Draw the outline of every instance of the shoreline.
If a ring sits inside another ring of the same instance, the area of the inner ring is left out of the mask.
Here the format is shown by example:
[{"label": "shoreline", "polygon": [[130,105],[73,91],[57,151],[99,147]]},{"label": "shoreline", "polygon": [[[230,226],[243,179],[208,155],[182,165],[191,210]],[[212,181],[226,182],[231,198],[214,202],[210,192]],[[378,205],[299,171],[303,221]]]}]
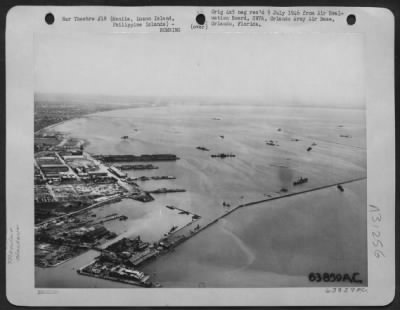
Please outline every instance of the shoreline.
[{"label": "shoreline", "polygon": [[[175,244],[171,247],[172,249],[177,246],[181,243],[187,240],[192,236],[197,235],[201,231],[206,229],[215,223],[220,219],[227,216],[232,213],[241,208],[261,204],[268,201],[272,200],[276,200],[287,197],[303,194],[308,192],[320,190],[327,187],[332,187],[338,184],[344,184],[350,182],[354,182],[358,180],[366,179],[366,177],[361,177],[363,178],[351,179],[347,181],[339,182],[333,184],[329,184],[320,186],[315,186],[326,182],[328,178],[322,179],[317,179],[318,184],[314,183],[314,188],[305,189],[301,191],[286,193],[278,193],[278,197],[276,194],[278,192],[269,191],[275,196],[264,199],[259,199],[263,197],[251,195],[249,196],[257,199],[256,200],[244,203],[236,206],[229,209],[224,209],[222,214],[218,215],[217,218],[213,219],[210,223],[207,223],[209,220],[208,216],[204,216],[202,213],[203,218],[201,222],[206,224],[197,230],[195,230],[193,234],[181,239]],[[177,231],[171,233],[171,239],[173,239],[172,236],[178,236],[187,226],[191,226],[192,223],[188,223],[188,224],[181,228]],[[41,130],[54,130],[54,128],[70,120],[66,120],[59,123],[51,125]],[[332,143],[337,143],[333,141],[325,141],[319,140],[313,137],[307,137],[308,139],[312,139],[318,142],[318,141],[325,142],[330,144]],[[352,173],[347,173],[347,175],[343,174],[336,178],[337,179],[341,176],[348,177]],[[349,148],[354,146],[348,145],[342,145]],[[233,205],[240,203],[240,201],[236,201]],[[99,113],[106,113],[110,111],[103,111]],[[218,204],[213,207],[218,208]],[[126,110],[130,110],[134,108],[129,108]],[[84,118],[83,116],[78,118]],[[193,192],[190,189],[189,192]],[[251,194],[255,194],[252,191]],[[246,199],[247,202],[250,199]],[[214,215],[210,217],[214,218]],[[80,140],[84,140],[82,139],[78,138]]]},{"label": "shoreline", "polygon": [[[228,216],[238,210],[242,208],[255,206],[264,203],[275,200],[277,200],[295,196],[317,191],[337,186],[338,185],[351,183],[360,181],[368,179],[366,177],[357,178],[332,184],[329,184],[318,187],[292,193],[282,194],[281,196],[271,197],[261,200],[246,203],[232,208],[224,213],[213,219],[209,222],[195,230],[190,230],[191,233],[188,236],[184,235],[176,235],[186,228],[193,225],[201,219],[201,217],[192,221],[181,227],[177,230],[169,234],[161,239],[172,239],[175,241],[171,242],[171,247],[166,251],[162,254],[164,255],[168,254],[181,244],[186,241],[190,239],[201,232],[207,229],[220,220]],[[55,265],[47,266],[46,267],[40,266],[35,266],[43,269],[56,267],[67,262],[72,259],[80,256],[90,250],[99,250],[95,248],[91,248],[86,251],[76,256],[70,258],[64,261],[60,262]],[[146,261],[144,261],[142,265],[146,265]],[[80,212],[84,210],[75,211],[75,212]],[[91,205],[87,208],[93,208]],[[105,201],[101,203],[109,202],[110,201]],[[63,216],[69,216],[68,214]],[[175,208],[179,210],[179,208]],[[84,266],[80,268],[84,268]]]}]

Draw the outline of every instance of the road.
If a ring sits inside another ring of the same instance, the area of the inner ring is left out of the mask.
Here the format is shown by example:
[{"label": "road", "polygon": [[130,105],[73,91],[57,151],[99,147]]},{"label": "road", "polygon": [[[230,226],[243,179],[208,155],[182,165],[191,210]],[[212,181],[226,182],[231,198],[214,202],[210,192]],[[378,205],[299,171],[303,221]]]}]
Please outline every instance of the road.
[{"label": "road", "polygon": [[51,218],[42,222],[37,224],[35,227],[35,228],[39,228],[44,225],[53,221],[67,217],[69,217],[79,213],[84,212],[93,208],[99,207],[103,205],[104,204],[111,202],[116,199],[125,197],[123,196],[125,195],[118,195],[120,196],[115,195],[113,196],[91,205],[85,208],[66,214],[56,217]]}]

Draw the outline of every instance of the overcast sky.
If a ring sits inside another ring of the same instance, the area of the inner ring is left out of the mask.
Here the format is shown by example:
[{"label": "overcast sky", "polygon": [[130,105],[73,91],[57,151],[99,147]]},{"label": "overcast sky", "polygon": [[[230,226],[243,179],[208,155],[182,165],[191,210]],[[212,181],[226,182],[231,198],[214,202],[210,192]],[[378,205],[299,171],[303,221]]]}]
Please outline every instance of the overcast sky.
[{"label": "overcast sky", "polygon": [[141,96],[249,97],[275,103],[295,103],[315,105],[364,105],[363,41],[359,35],[325,34],[304,35],[300,34],[230,34],[190,35],[176,34],[168,34],[72,35],[57,36],[49,35],[38,35],[35,40],[35,91],[39,93],[59,93],[75,95],[85,94],[92,95]]}]

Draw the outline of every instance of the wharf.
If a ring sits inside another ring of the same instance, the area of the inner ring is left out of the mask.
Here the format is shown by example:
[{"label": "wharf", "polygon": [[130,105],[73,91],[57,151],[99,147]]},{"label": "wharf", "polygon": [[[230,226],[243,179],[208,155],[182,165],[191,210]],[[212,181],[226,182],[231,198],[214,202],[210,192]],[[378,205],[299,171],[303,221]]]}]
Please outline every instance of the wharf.
[{"label": "wharf", "polygon": [[180,158],[173,154],[145,154],[141,155],[95,155],[94,158],[106,162],[139,162],[164,161],[175,161],[179,159]]},{"label": "wharf", "polygon": [[148,191],[146,191],[147,193],[154,194],[172,193],[182,192],[186,192],[186,190],[184,189],[170,189],[163,188],[154,190]]},{"label": "wharf", "polygon": [[77,270],[77,273],[81,275],[97,278],[105,280],[108,280],[121,283],[138,286],[145,287],[152,287],[150,286],[146,286],[143,282],[124,279],[110,276],[106,275],[101,275],[90,273],[83,271],[84,268],[94,263],[94,261],[89,264]]},{"label": "wharf", "polygon": [[156,180],[154,181],[161,180],[173,180],[177,178],[173,176],[153,176],[149,177],[145,176],[140,176],[142,177],[135,178],[128,181],[143,181],[141,182],[152,180]]}]

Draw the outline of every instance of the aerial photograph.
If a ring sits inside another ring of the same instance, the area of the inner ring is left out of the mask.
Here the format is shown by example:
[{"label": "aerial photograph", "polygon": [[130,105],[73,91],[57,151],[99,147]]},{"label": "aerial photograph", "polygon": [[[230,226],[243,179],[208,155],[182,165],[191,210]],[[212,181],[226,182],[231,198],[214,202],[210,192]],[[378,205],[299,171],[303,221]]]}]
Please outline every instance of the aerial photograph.
[{"label": "aerial photograph", "polygon": [[34,152],[34,186],[35,286],[39,288],[251,288],[342,286],[364,286],[368,285],[366,204],[367,199],[366,122],[363,41],[350,35],[287,34],[217,35],[153,34],[149,36],[138,34],[80,34],[55,36],[42,34],[35,37]]}]

